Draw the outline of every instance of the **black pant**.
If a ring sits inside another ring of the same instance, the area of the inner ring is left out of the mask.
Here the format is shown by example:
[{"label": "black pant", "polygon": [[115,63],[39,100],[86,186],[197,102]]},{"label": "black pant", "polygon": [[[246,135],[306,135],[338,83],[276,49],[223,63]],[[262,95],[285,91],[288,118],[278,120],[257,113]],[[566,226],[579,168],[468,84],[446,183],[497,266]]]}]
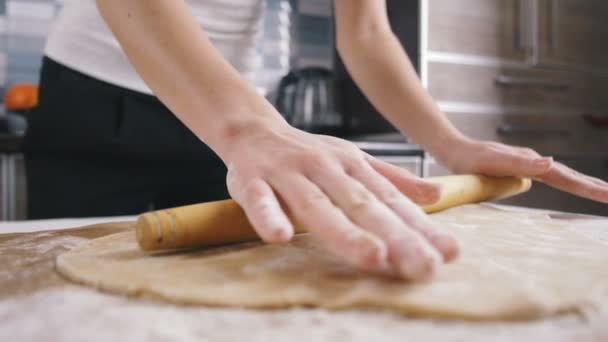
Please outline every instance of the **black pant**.
[{"label": "black pant", "polygon": [[157,98],[106,83],[77,72],[45,57],[41,73],[39,106],[32,112],[24,143],[28,186],[28,218],[103,216],[137,214],[152,208],[162,208],[228,198],[225,182],[226,168],[214,152],[196,138]]}]

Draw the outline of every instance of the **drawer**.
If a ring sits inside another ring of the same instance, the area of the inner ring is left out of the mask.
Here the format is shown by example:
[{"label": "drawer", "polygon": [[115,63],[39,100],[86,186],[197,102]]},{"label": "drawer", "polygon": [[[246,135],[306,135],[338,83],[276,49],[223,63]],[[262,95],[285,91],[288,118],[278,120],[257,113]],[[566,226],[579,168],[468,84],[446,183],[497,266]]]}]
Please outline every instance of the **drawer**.
[{"label": "drawer", "polygon": [[511,114],[482,114],[460,113],[446,113],[447,117],[460,131],[475,139],[497,141],[512,145],[530,147],[545,155],[593,153],[606,153],[608,149],[608,129],[593,126],[586,122],[581,116],[569,115],[559,115],[539,114],[533,115]]},{"label": "drawer", "polygon": [[538,0],[539,9],[538,56],[538,62],[543,65],[562,66],[575,66],[604,71],[608,70],[608,45],[600,42],[606,42],[608,38],[608,27],[605,22],[608,15],[608,2],[600,0]]},{"label": "drawer", "polygon": [[527,68],[515,68],[474,65],[466,65],[434,62],[429,64],[428,89],[436,101],[443,102],[468,103],[499,108],[515,108],[548,112],[574,112],[578,113],[603,111],[608,109],[608,96],[604,93],[608,86],[608,78],[582,76],[575,72],[546,70]]},{"label": "drawer", "polygon": [[525,59],[526,53],[523,44],[522,22],[520,16],[520,0],[428,0],[428,47],[432,51],[499,57],[510,59]]}]

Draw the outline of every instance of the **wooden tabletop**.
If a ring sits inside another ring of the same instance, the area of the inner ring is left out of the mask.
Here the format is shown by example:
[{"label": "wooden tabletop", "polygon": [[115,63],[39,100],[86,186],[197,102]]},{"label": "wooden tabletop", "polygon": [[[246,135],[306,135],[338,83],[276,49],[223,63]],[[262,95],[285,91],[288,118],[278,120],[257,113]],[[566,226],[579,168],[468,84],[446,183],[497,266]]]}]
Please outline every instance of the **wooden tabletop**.
[{"label": "wooden tabletop", "polygon": [[[104,224],[69,230],[0,235],[0,337],[0,341],[86,341],[130,340],[141,341],[183,341],[198,340],[221,341],[259,341],[280,340],[303,341],[334,341],[338,339],[357,341],[383,340],[460,341],[608,341],[608,312],[595,312],[588,317],[564,316],[550,319],[527,322],[489,322],[484,323],[415,319],[388,312],[369,310],[357,310],[338,312],[303,308],[264,311],[181,306],[135,298],[124,298],[69,283],[54,271],[54,260],[57,255],[91,239],[132,229],[132,222]],[[608,240],[608,220],[599,220],[593,225],[607,227],[599,238]]]}]

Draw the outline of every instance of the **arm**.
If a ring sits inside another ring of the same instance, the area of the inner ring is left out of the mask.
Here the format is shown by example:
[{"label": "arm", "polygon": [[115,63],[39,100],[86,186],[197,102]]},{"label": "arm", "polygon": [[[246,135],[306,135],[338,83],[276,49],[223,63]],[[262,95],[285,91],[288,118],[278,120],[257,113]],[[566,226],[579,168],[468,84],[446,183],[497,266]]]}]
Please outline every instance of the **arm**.
[{"label": "arm", "polygon": [[127,55],[131,63],[146,83],[161,100],[188,127],[227,162],[230,140],[246,130],[253,130],[260,126],[275,125],[286,125],[281,115],[228,63],[214,47],[191,13],[184,1],[145,1],[97,0],[98,8]]},{"label": "arm", "polygon": [[418,143],[445,165],[455,172],[468,173],[479,173],[502,176],[508,175],[534,177],[556,188],[595,200],[608,203],[608,183],[576,172],[559,163],[553,162],[551,158],[544,158],[531,149],[509,146],[497,143],[477,141],[464,136],[451,124],[435,104],[430,96],[422,86],[407,56],[399,42],[392,32],[386,13],[386,1],[350,0],[336,0],[337,42],[338,50],[346,66],[356,82],[372,103],[395,127]]},{"label": "arm", "polygon": [[350,74],[375,107],[397,128],[432,154],[439,157],[444,153],[445,147],[464,137],[447,119],[439,110],[430,96],[422,87],[415,70],[397,38],[392,31],[386,13],[386,1],[346,0],[336,0],[337,40],[337,48]]},{"label": "arm", "polygon": [[457,241],[448,233],[437,229],[434,224],[412,201],[424,204],[434,203],[439,195],[436,186],[365,155],[351,143],[337,138],[314,135],[290,127],[273,107],[239,76],[214,48],[189,11],[184,1],[168,0],[96,0],[100,11],[141,77],[178,118],[221,157],[228,167],[227,185],[231,196],[243,209],[258,234],[269,243],[285,243],[294,233],[286,212],[334,253],[361,267],[385,270],[406,278],[416,279],[429,277],[440,263],[453,259],[458,252]]}]

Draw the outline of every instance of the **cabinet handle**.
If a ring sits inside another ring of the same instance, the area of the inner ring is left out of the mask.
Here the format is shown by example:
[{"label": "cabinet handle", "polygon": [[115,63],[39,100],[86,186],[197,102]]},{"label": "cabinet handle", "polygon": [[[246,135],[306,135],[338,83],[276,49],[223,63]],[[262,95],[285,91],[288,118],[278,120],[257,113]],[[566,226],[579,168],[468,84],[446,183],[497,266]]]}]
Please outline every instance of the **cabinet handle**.
[{"label": "cabinet handle", "polygon": [[566,137],[571,135],[571,132],[565,129],[553,128],[533,127],[525,125],[503,125],[498,127],[496,131],[499,135],[507,137],[520,136],[549,136]]},{"label": "cabinet handle", "polygon": [[517,86],[526,87],[541,87],[551,91],[567,91],[572,88],[572,84],[567,82],[554,81],[550,80],[545,80],[533,78],[525,77],[515,77],[504,75],[500,75],[495,81],[496,86],[505,87]]}]

